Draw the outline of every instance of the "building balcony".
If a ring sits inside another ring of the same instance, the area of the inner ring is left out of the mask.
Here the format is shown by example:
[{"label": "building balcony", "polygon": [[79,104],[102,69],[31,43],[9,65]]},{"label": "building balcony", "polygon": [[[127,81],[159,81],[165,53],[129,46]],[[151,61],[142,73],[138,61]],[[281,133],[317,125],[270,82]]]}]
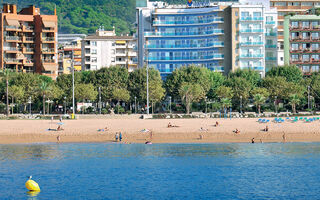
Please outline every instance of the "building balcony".
[{"label": "building balcony", "polygon": [[303,26],[305,27],[301,26],[293,26],[289,27],[289,30],[292,31],[320,31],[320,27],[319,25],[317,26]]},{"label": "building balcony", "polygon": [[41,59],[42,63],[47,64],[55,64],[55,60],[53,59],[42,59],[42,61]]},{"label": "building balcony", "polygon": [[32,37],[23,37],[23,42],[26,43],[34,43],[34,38]]},{"label": "building balcony", "polygon": [[262,17],[253,17],[250,16],[246,17],[242,17],[241,16],[240,21],[262,21],[265,19]]},{"label": "building balcony", "polygon": [[264,32],[263,29],[240,29],[240,33],[263,33]]},{"label": "building balcony", "polygon": [[28,66],[33,66],[34,64],[34,60],[30,59],[25,59],[27,60],[23,60],[23,65]]},{"label": "building balcony", "polygon": [[239,67],[242,69],[252,69],[258,71],[264,71],[264,67],[260,66],[254,66],[256,67],[250,66],[245,66],[243,67]]},{"label": "building balcony", "polygon": [[174,49],[191,49],[200,48],[198,49],[205,48],[220,47],[224,47],[224,42],[213,42],[215,43],[211,43],[204,45],[197,44],[181,45],[147,45],[146,47],[149,49]]},{"label": "building balcony", "polygon": [[266,25],[275,25],[275,21],[266,21]]},{"label": "building balcony", "polygon": [[258,58],[259,59],[264,57],[264,55],[262,54],[242,54],[241,53],[240,58]]},{"label": "building balcony", "polygon": [[224,55],[222,54],[215,54],[211,56],[198,56],[182,57],[150,57],[149,56],[148,61],[173,61],[190,60],[208,60],[219,59],[223,59],[224,57]]},{"label": "building balcony", "polygon": [[240,45],[243,46],[262,46],[263,44],[263,42],[241,42]]},{"label": "building balcony", "polygon": [[8,64],[20,64],[20,61],[18,59],[14,58],[4,58],[5,63]]},{"label": "building balcony", "polygon": [[270,33],[265,33],[265,36],[277,36],[277,33],[273,32],[268,32]]},{"label": "building balcony", "polygon": [[220,29],[216,29],[211,31],[195,32],[145,32],[144,35],[147,36],[161,36],[166,37],[164,36],[170,37],[175,36],[179,37],[184,36],[192,36],[209,35],[219,35],[224,33],[224,30]]},{"label": "building balcony", "polygon": [[54,54],[55,53],[55,49],[53,48],[43,48],[42,51],[42,53],[47,54]]},{"label": "building balcony", "polygon": [[21,31],[22,30],[21,27],[13,26],[4,26],[5,30],[8,31]]},{"label": "building balcony", "polygon": [[265,48],[272,49],[273,48],[277,48],[277,45],[267,45],[269,44],[265,45]]},{"label": "building balcony", "polygon": [[23,51],[23,53],[28,54],[33,54],[35,50],[34,48],[24,48]]},{"label": "building balcony", "polygon": [[266,57],[265,60],[268,61],[276,61],[277,59],[277,57]]},{"label": "building balcony", "polygon": [[10,42],[17,42],[22,41],[22,38],[17,36],[5,36],[5,41]]},{"label": "building balcony", "polygon": [[191,25],[202,24],[219,23],[223,23],[224,21],[225,20],[221,17],[216,17],[212,19],[200,20],[194,20],[184,21],[180,21],[164,20],[166,21],[155,20],[153,21],[153,25],[157,26],[158,25]]},{"label": "building balcony", "polygon": [[290,41],[295,42],[308,42],[312,43],[313,42],[318,42],[316,43],[320,42],[320,38],[318,37],[314,38],[310,37],[290,37]]},{"label": "building balcony", "polygon": [[21,48],[13,47],[4,47],[4,51],[7,53],[17,53],[22,50]]},{"label": "building balcony", "polygon": [[34,30],[34,26],[23,26],[22,31],[25,32],[33,32]]},{"label": "building balcony", "polygon": [[42,37],[42,42],[46,42],[50,43],[51,42],[55,42],[55,38],[53,37]]},{"label": "building balcony", "polygon": [[45,27],[43,29],[42,27],[42,32],[55,32],[56,29],[55,28]]}]

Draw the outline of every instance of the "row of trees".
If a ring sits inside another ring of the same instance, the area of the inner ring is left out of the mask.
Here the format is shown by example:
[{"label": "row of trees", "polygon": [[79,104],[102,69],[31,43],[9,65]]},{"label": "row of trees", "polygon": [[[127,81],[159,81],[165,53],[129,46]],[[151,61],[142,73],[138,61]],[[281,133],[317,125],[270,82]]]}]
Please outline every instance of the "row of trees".
[{"label": "row of trees", "polygon": [[[177,111],[186,111],[187,114],[193,110],[203,110],[208,108],[210,112],[230,108],[234,110],[258,111],[259,113],[263,110],[292,109],[295,114],[297,109],[306,109],[308,104],[308,100],[315,105],[319,102],[320,86],[320,75],[316,73],[305,78],[302,73],[297,67],[293,66],[275,67],[268,71],[265,78],[261,78],[258,72],[251,70],[238,70],[229,74],[227,77],[219,73],[211,71],[206,68],[195,66],[190,66],[177,69],[163,81],[158,71],[152,68],[149,69],[149,94],[152,110],[157,107],[159,111],[163,111],[168,103],[164,104],[169,96],[173,103],[172,108]],[[79,72],[75,73],[75,97],[77,102],[98,102],[100,96],[102,102],[108,102],[109,105],[115,105],[117,112],[125,110],[120,105],[121,102],[126,104],[125,109],[130,110],[137,106],[132,103],[136,102],[144,108],[146,103],[146,68],[142,68],[130,73],[125,68],[119,67],[111,67],[95,71]],[[33,104],[33,109],[40,109],[42,106],[42,114],[46,113],[46,102],[53,101],[53,105],[57,105],[72,101],[72,75],[60,75],[55,82],[47,77],[35,74],[12,73],[8,74],[2,76],[2,81],[0,86],[0,90],[3,102],[5,102],[6,84],[6,80],[8,80],[8,93],[10,104],[24,105],[23,111],[26,111],[27,102],[32,98]],[[278,105],[284,105],[281,109]]]}]

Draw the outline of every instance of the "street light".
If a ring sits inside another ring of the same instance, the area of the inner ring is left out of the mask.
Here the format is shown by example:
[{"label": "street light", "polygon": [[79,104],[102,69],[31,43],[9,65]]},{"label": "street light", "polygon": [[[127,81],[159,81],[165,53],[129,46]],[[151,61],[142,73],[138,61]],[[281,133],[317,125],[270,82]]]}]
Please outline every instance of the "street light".
[{"label": "street light", "polygon": [[72,112],[73,110],[72,118],[76,117],[75,116],[75,90],[74,75],[74,52],[72,47],[72,56],[71,54],[72,60],[71,64],[72,76],[72,99],[73,107]]},{"label": "street light", "polygon": [[205,98],[205,107],[206,105],[205,110],[205,114],[207,114],[207,95]]},{"label": "street light", "polygon": [[171,95],[170,97],[169,95],[169,102],[170,114],[172,113],[171,105],[172,99]]},{"label": "street light", "polygon": [[31,109],[31,105],[32,101],[31,100],[31,95],[29,98],[28,104],[29,102],[29,107],[30,115],[32,115]]},{"label": "street light", "polygon": [[64,115],[66,115],[66,97],[64,97]]},{"label": "street light", "polygon": [[99,87],[99,113],[101,116],[101,87]]},{"label": "street light", "polygon": [[135,114],[137,113],[136,110],[137,112],[137,108],[136,101],[137,97],[136,96],[134,97],[135,101]]},{"label": "street light", "polygon": [[275,109],[276,114],[277,112],[277,96],[275,96],[275,103],[274,101]]},{"label": "street light", "polygon": [[242,96],[240,96],[240,112],[242,115]]}]

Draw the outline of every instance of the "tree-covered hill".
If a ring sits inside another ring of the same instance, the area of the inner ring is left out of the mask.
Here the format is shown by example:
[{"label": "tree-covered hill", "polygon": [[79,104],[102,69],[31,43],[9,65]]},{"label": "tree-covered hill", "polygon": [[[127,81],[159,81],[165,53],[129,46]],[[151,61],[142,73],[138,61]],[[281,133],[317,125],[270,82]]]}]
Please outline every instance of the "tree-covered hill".
[{"label": "tree-covered hill", "polygon": [[[41,14],[53,14],[55,6],[56,6],[59,19],[59,33],[94,33],[99,26],[104,26],[106,30],[111,30],[115,25],[117,33],[131,33],[135,30],[133,24],[135,21],[135,0],[6,0],[3,2],[16,4],[18,1],[18,10],[19,10],[30,5],[34,5],[41,8]],[[186,0],[165,0],[169,3],[186,2]]]}]

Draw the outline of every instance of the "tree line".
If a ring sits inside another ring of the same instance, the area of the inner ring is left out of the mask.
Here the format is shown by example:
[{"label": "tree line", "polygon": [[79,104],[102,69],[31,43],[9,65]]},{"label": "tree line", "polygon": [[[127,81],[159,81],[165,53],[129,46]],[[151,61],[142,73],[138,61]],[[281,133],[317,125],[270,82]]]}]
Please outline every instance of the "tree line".
[{"label": "tree line", "polygon": [[[320,98],[320,74],[315,73],[310,76],[306,76],[295,66],[274,67],[267,72],[265,78],[261,78],[259,73],[250,69],[237,70],[226,76],[203,67],[191,66],[178,68],[163,81],[157,69],[149,68],[149,91],[150,107],[153,112],[168,112],[169,108],[174,112],[187,113],[194,111],[221,111],[228,109],[239,111],[254,111],[258,113],[268,111],[285,111],[289,110],[295,113],[299,110],[317,109]],[[129,73],[126,68],[114,66],[96,71],[75,72],[75,96],[76,102],[93,102],[96,108],[86,111],[98,113],[98,102],[102,102],[102,113],[108,113],[111,109],[118,113],[145,112],[147,95],[147,75],[146,68],[141,68]],[[0,91],[1,98],[0,111],[6,112],[6,92],[8,87],[8,106],[11,113],[28,112],[28,106],[31,102],[33,112],[47,113],[59,111],[58,106],[64,105],[71,110],[72,94],[72,75],[61,74],[54,82],[51,78],[37,74],[5,72],[1,74]]]}]

